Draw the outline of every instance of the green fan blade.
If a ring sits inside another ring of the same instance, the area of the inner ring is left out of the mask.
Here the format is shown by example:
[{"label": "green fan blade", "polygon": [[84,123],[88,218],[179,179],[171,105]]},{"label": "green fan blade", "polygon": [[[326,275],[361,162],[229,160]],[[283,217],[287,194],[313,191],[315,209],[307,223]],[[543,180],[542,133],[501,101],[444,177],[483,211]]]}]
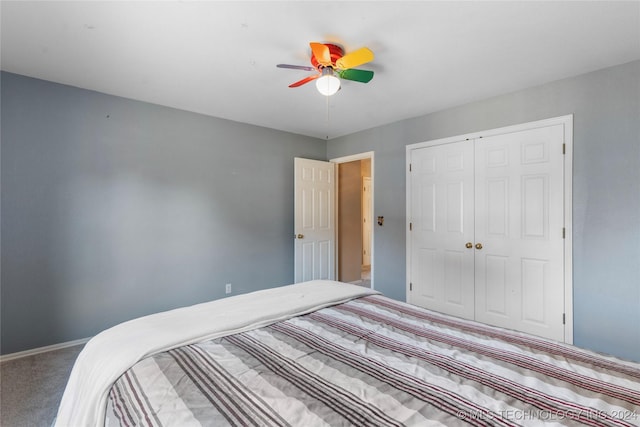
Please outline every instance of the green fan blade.
[{"label": "green fan blade", "polygon": [[347,69],[345,70],[338,71],[339,76],[344,79],[356,81],[364,83],[368,83],[373,77],[374,73],[373,71],[354,69]]}]

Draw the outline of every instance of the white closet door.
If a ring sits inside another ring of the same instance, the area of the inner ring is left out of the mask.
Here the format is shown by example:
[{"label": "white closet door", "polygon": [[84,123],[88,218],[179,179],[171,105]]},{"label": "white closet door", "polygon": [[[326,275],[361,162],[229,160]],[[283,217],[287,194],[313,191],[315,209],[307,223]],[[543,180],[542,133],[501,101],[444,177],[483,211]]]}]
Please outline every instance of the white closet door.
[{"label": "white closet door", "polygon": [[411,195],[410,218],[412,230],[410,234],[411,242],[410,275],[413,290],[409,293],[409,302],[435,310],[470,319],[474,319],[474,250],[466,247],[467,242],[473,242],[474,162],[473,144],[470,140],[413,150],[411,154]]},{"label": "white closet door", "polygon": [[563,175],[563,125],[557,125],[477,139],[475,146],[476,157],[475,244],[483,245],[481,249],[475,249],[475,294],[476,300],[475,315],[477,321],[531,333],[553,339],[564,340],[563,311],[564,304]]}]

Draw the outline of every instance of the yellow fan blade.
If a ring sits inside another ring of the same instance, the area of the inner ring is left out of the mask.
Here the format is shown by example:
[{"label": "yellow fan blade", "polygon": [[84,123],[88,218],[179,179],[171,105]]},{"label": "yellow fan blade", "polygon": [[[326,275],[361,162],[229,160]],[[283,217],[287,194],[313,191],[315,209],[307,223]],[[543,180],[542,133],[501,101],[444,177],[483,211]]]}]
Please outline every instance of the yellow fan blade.
[{"label": "yellow fan blade", "polygon": [[331,65],[331,57],[329,48],[325,44],[312,42],[311,41],[310,45],[312,52],[319,64],[324,65],[322,66],[327,66]]},{"label": "yellow fan blade", "polygon": [[336,68],[345,70],[356,67],[365,63],[372,61],[374,58],[374,54],[369,48],[364,47],[357,50],[347,54],[336,61]]}]

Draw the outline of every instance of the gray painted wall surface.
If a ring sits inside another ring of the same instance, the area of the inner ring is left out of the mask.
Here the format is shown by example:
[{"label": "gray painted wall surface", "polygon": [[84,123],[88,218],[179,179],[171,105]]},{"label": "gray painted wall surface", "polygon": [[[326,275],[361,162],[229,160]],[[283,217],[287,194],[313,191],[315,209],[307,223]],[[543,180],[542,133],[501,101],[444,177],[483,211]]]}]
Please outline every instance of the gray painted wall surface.
[{"label": "gray painted wall surface", "polygon": [[375,199],[374,216],[385,215],[384,227],[375,226],[375,287],[387,295],[403,301],[405,293],[405,149],[410,144],[574,113],[573,200],[574,341],[576,345],[634,360],[640,361],[640,60],[614,67],[372,129],[329,141],[327,145],[327,158],[334,158],[374,150],[375,154]]},{"label": "gray painted wall surface", "polygon": [[5,354],[87,337],[126,319],[176,307],[223,297],[225,283],[232,283],[234,294],[293,283],[293,157],[325,159],[326,146],[324,141],[120,98],[2,72],[1,90],[2,138],[1,175],[2,184],[1,353]]},{"label": "gray painted wall surface", "polygon": [[640,61],[623,65],[364,131],[325,143],[318,140],[128,100],[2,72],[2,161],[1,354],[5,354],[89,336],[111,325],[136,316],[224,296],[224,283],[232,282],[235,294],[288,283],[293,281],[293,245],[290,237],[293,227],[293,156],[326,159],[375,150],[375,215],[385,215],[384,227],[375,226],[375,287],[392,298],[405,300],[405,146],[413,143],[574,113],[574,340],[577,345],[640,361]]}]

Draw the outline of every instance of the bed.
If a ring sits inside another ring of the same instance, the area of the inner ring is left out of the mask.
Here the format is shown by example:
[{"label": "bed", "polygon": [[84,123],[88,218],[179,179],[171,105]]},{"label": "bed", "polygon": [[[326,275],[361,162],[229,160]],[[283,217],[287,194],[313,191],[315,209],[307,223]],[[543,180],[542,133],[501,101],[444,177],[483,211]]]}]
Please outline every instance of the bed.
[{"label": "bed", "polygon": [[565,425],[640,426],[640,364],[602,355],[576,347],[433,312],[391,299],[365,288],[331,281],[315,281],[261,291],[149,316],[119,325],[92,338],[75,363],[56,418],[56,426],[201,426],[347,426]]}]

